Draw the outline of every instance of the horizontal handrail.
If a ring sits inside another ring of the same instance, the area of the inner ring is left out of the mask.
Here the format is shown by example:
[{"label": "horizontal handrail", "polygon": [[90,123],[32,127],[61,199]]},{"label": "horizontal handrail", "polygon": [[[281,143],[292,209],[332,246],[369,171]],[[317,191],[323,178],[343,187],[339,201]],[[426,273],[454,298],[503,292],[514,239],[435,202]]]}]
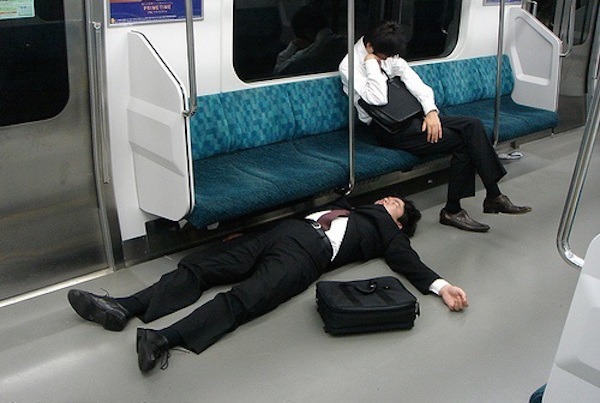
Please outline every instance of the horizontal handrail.
[{"label": "horizontal handrail", "polygon": [[[537,18],[538,5],[537,1],[528,0],[524,0],[522,4],[522,8],[527,11],[529,11],[532,15],[532,16]],[[529,6],[531,6],[531,10],[529,10]]]},{"label": "horizontal handrail", "polygon": [[[570,3],[568,19],[568,25],[566,31],[566,46],[567,46],[566,50],[559,55],[562,57],[566,57],[572,52],[574,37],[574,32],[576,9],[576,0],[570,0]],[[562,40],[562,34],[561,37]]]}]

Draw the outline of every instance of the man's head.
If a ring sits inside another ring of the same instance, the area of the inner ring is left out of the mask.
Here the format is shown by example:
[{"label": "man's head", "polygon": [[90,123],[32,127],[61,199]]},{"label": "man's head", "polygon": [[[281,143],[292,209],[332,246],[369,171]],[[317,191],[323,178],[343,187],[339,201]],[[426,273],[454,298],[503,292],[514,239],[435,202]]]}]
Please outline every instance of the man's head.
[{"label": "man's head", "polygon": [[421,218],[421,214],[412,201],[403,198],[399,196],[389,196],[376,201],[375,203],[383,206],[398,225],[398,226],[408,237],[412,237],[416,231],[417,223]]},{"label": "man's head", "polygon": [[388,57],[399,55],[404,58],[406,50],[406,39],[401,25],[396,22],[388,21],[383,21],[374,26],[364,37],[364,43],[369,53],[373,53],[379,58],[384,60]]}]

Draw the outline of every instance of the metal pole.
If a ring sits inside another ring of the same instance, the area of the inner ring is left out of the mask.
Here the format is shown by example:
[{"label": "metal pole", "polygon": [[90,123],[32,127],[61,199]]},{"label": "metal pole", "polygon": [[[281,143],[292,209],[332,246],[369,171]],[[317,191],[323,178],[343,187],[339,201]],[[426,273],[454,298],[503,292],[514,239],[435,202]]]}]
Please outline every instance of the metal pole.
[{"label": "metal pole", "polygon": [[[572,51],[573,47],[574,33],[575,20],[576,8],[576,0],[570,0],[571,2],[569,6],[568,23],[566,31],[566,50],[560,54],[561,57],[565,57],[569,56]],[[565,31],[563,28],[565,24],[561,24],[561,32]],[[560,35],[561,40],[564,35]]]},{"label": "metal pole", "polygon": [[189,89],[189,104],[188,102],[189,109],[182,112],[185,117],[190,117],[196,113],[197,109],[197,85],[196,80],[195,51],[194,40],[193,17],[193,5],[192,0],[186,0],[186,31],[187,51],[188,67]]},{"label": "metal pole", "polygon": [[348,128],[349,132],[349,179],[348,188],[345,194],[347,195],[351,193],[355,185],[355,172],[354,161],[355,157],[354,136],[355,127],[354,122],[354,52],[355,34],[354,23],[355,15],[354,0],[348,0],[347,4],[348,12],[347,18],[348,44],[348,100],[349,104],[348,113],[349,124]]},{"label": "metal pole", "polygon": [[591,158],[596,137],[600,127],[600,85],[595,88],[592,104],[588,114],[585,128],[578,156],[562,216],[557,235],[557,246],[560,253],[565,261],[575,267],[582,268],[584,260],[572,251],[569,244],[569,239],[580,198],[583,185],[585,181]]},{"label": "metal pole", "polygon": [[499,139],[499,118],[501,103],[502,70],[503,47],[504,37],[505,4],[505,0],[500,0],[499,18],[498,37],[497,60],[496,92],[495,97],[494,127],[493,132],[493,143],[495,147]]}]

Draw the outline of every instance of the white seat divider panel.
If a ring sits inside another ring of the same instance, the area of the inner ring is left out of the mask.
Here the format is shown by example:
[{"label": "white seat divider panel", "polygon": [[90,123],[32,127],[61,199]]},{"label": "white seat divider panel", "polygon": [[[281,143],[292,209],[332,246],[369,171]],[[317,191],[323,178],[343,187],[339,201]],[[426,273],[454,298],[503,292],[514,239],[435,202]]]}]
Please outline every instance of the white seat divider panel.
[{"label": "white seat divider panel", "polygon": [[600,402],[600,234],[590,243],[584,262],[583,268],[578,281],[546,389],[544,395],[544,402]]},{"label": "white seat divider panel", "polygon": [[127,108],[129,141],[132,149],[138,204],[143,211],[165,218],[176,221],[181,219],[190,212],[194,202],[193,188],[189,119],[184,118],[182,112],[185,108],[187,96],[184,88],[143,34],[136,32],[128,32],[128,43],[130,94]]},{"label": "white seat divider panel", "polygon": [[[558,105],[558,98],[560,79],[560,61],[561,41],[538,20],[529,13],[519,8],[510,8],[508,16],[508,26],[505,44],[505,52],[509,55],[515,77],[515,85],[511,96],[515,102],[528,106],[535,107],[556,112]],[[535,48],[535,52],[530,51]]]}]

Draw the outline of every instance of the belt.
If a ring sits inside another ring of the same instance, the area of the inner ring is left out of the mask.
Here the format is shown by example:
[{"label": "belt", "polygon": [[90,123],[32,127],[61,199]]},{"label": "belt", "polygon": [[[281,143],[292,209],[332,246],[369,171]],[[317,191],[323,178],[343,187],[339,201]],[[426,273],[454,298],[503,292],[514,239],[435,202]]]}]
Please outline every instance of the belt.
[{"label": "belt", "polygon": [[311,225],[313,227],[320,237],[325,242],[328,249],[331,253],[333,253],[333,249],[330,240],[323,229],[321,225],[321,224],[316,221],[308,219],[304,219],[304,221]]}]

